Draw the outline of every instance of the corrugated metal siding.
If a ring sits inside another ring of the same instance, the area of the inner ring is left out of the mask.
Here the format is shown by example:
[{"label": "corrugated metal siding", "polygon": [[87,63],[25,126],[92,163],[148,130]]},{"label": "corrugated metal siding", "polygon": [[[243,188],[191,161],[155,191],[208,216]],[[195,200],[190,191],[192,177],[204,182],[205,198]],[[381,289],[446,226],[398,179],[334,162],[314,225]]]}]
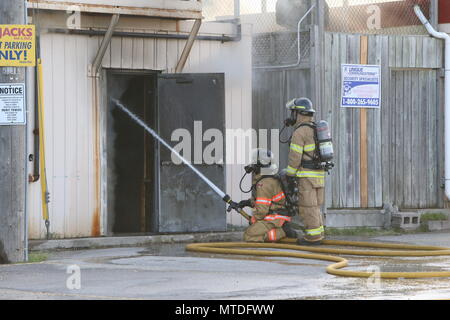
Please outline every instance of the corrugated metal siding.
[{"label": "corrugated metal siding", "polygon": [[[402,208],[425,208],[444,207],[443,192],[439,187],[440,179],[443,175],[443,131],[442,80],[439,76],[443,63],[443,41],[424,36],[386,36],[370,35],[369,40],[369,52],[368,63],[382,65],[382,110],[367,110],[368,164],[368,207],[380,207],[385,203],[391,203]],[[360,63],[360,35],[325,33],[323,62],[324,74],[322,105],[317,106],[318,112],[317,119],[326,119],[330,124],[335,144],[335,161],[336,165],[326,183],[326,207],[331,208],[358,208],[360,204],[360,109],[344,109],[340,107],[341,90],[341,63]],[[291,71],[257,71],[254,75],[254,127],[259,128],[279,128],[282,122],[280,116],[272,116],[272,110],[276,109],[282,115],[283,106],[292,96],[286,94],[286,88],[294,87],[294,96],[310,96],[313,90],[308,88],[312,81],[311,74],[303,70],[301,74],[299,70]],[[280,150],[283,168],[288,150],[284,147]],[[286,72],[298,72],[297,76],[290,79],[286,77]]]},{"label": "corrugated metal siding", "polygon": [[[95,131],[100,122],[93,110],[93,92],[92,79],[87,77],[88,66],[93,60],[102,38],[74,35],[44,34],[42,38],[42,52],[44,72],[45,100],[46,113],[45,118],[48,184],[51,194],[50,213],[51,229],[55,237],[64,238],[93,236],[93,223],[101,205],[96,188],[96,181],[101,177],[95,155],[100,148],[100,141],[97,141]],[[250,29],[243,27],[243,38],[241,42],[224,43],[209,41],[196,41],[184,72],[226,72],[226,128],[251,128],[251,40]],[[103,61],[103,68],[162,70],[169,73],[173,71],[186,41],[178,40],[130,38],[113,38]],[[29,235],[31,239],[45,238],[45,227],[41,217],[40,183],[29,184]],[[236,200],[244,198],[237,187],[243,171],[243,165],[227,166],[227,192]],[[236,214],[228,214],[228,222],[232,224],[243,224],[242,218]],[[31,144],[29,153],[33,153]],[[33,134],[29,133],[30,140]]]},{"label": "corrugated metal siding", "polygon": [[[92,234],[92,215],[96,206],[95,201],[96,197],[94,185],[96,174],[94,159],[94,153],[92,93],[91,81],[87,79],[87,70],[88,62],[94,58],[99,39],[80,36],[68,36],[53,34],[47,34],[42,37],[42,51],[44,75],[45,123],[47,176],[50,195],[49,211],[51,224],[51,231],[56,238],[88,236]],[[30,219],[29,234],[32,239],[45,237],[45,227],[41,217],[40,183],[29,185],[29,213]]]}]

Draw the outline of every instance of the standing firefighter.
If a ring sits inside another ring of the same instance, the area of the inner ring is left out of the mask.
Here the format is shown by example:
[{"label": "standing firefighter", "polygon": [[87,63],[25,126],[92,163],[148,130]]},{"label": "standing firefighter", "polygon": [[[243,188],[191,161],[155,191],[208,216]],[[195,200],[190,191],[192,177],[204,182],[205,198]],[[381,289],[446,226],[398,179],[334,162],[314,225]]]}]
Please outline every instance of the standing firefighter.
[{"label": "standing firefighter", "polygon": [[[291,188],[298,188],[298,209],[300,217],[305,227],[305,233],[303,238],[299,240],[299,244],[306,245],[311,245],[320,244],[324,237],[324,231],[323,220],[320,208],[324,201],[324,185],[325,171],[331,168],[333,164],[327,161],[333,157],[332,150],[331,137],[320,144],[317,137],[319,125],[325,125],[329,137],[328,125],[324,120],[317,124],[312,121],[315,113],[312,102],[306,98],[299,98],[289,102],[286,106],[291,112],[291,118],[285,121],[287,126],[294,126],[294,131],[290,143],[290,148],[288,160],[288,166],[286,170],[290,182]],[[321,154],[322,151],[332,151],[329,158]]]},{"label": "standing firefighter", "polygon": [[246,230],[244,234],[244,240],[248,242],[275,242],[287,237],[296,237],[296,233],[291,229],[290,224],[291,218],[288,210],[286,206],[286,196],[283,190],[280,177],[277,173],[278,169],[277,165],[273,163],[274,158],[271,151],[263,149],[258,149],[253,152],[252,158],[252,165],[245,167],[246,173],[253,173],[252,189],[252,199],[239,202],[239,207],[249,206],[253,208],[253,213],[250,225]]}]

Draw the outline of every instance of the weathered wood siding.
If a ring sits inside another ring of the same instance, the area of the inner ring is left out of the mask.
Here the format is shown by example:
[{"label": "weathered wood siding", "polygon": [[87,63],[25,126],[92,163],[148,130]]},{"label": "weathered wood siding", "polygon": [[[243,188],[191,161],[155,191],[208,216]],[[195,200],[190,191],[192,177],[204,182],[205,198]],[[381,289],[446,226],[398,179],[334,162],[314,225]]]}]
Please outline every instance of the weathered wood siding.
[{"label": "weathered wood siding", "polygon": [[390,134],[383,134],[382,158],[386,158],[382,171],[389,172],[390,181],[385,180],[386,186],[383,193],[384,200],[398,205],[404,208],[422,208],[439,207],[442,193],[439,187],[442,172],[440,167],[439,156],[443,149],[439,142],[439,136],[438,123],[442,114],[438,113],[439,108],[437,101],[437,84],[436,71],[426,69],[409,71],[401,70],[391,72],[390,103],[391,108],[382,112],[386,120],[382,127]]},{"label": "weathered wood siding", "polygon": [[[441,69],[443,65],[443,42],[426,36],[393,36],[369,35],[368,64],[381,65],[382,79],[382,110],[367,109],[368,177],[368,207],[380,207],[385,203],[391,203],[402,208],[436,208],[444,206],[444,196],[440,186],[443,175],[443,118]],[[331,208],[360,208],[360,109],[344,109],[340,107],[341,89],[341,64],[352,63],[360,63],[360,35],[324,33],[322,63],[323,77],[321,102],[317,107],[318,113],[316,118],[327,120],[331,126],[335,147],[335,167],[326,182],[326,207]],[[253,120],[255,128],[281,128],[284,105],[288,99],[298,96],[311,97],[315,89],[314,82],[308,68],[301,71],[254,71],[254,112]],[[287,145],[280,150],[282,167],[286,165]],[[286,94],[287,88],[295,88],[290,96]],[[288,74],[295,74],[295,77],[288,79]],[[277,114],[273,109],[281,110]]]},{"label": "weathered wood siding", "polygon": [[[258,129],[268,129],[268,148],[275,148],[270,143],[271,140],[270,129],[279,128],[283,125],[283,121],[290,115],[285,107],[286,102],[296,97],[303,96],[310,97],[311,87],[310,82],[303,79],[310,79],[310,69],[300,69],[278,71],[261,69],[254,72],[253,89],[253,126]],[[280,144],[279,159],[281,168],[286,167],[289,148],[288,144]],[[289,136],[290,130],[286,129],[281,135],[282,140],[286,140]],[[258,143],[264,143],[263,141]]]}]

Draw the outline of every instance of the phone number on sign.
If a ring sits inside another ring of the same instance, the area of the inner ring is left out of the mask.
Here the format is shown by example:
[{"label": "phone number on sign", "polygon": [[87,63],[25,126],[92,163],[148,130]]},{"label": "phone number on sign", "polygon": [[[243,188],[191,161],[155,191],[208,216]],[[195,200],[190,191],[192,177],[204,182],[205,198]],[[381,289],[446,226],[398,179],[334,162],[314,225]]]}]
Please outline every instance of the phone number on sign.
[{"label": "phone number on sign", "polygon": [[379,99],[367,98],[343,98],[342,101],[342,105],[345,106],[369,106],[378,107],[379,105]]}]

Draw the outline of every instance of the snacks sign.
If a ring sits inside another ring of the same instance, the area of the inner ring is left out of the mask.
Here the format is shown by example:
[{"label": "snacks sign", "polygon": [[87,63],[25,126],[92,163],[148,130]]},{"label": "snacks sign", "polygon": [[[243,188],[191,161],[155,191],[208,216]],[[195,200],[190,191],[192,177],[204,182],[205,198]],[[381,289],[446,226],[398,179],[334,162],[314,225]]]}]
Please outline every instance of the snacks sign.
[{"label": "snacks sign", "polygon": [[0,67],[31,67],[35,66],[36,43],[35,38],[35,25],[0,25]]}]

